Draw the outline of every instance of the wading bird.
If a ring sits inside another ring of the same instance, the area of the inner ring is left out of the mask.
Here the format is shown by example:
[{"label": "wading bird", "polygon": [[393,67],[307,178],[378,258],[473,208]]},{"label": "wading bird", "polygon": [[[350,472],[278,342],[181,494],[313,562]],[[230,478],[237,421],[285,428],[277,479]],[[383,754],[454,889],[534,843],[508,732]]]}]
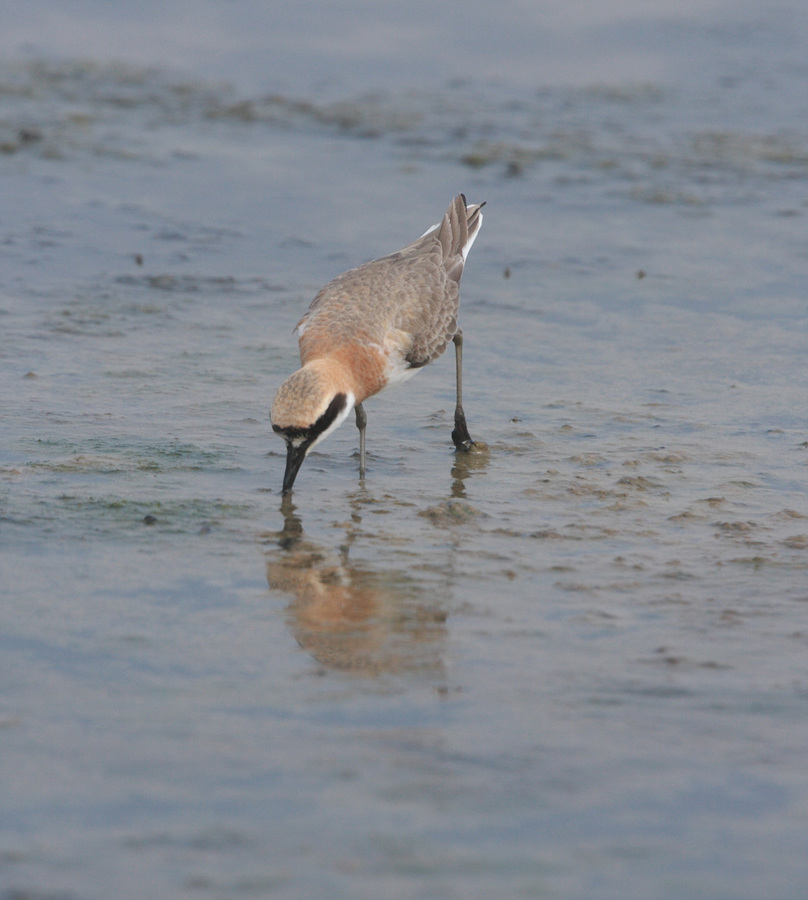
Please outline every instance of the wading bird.
[{"label": "wading bird", "polygon": [[452,438],[457,450],[467,450],[472,444],[462,405],[462,333],[458,326],[459,285],[467,255],[482,224],[481,204],[469,205],[460,193],[449,206],[441,222],[403,249],[345,272],[321,289],[294,330],[298,332],[302,367],[283,382],[274,399],[270,413],[273,430],[287,442],[287,456],[282,493],[289,494],[306,454],[339,426],[354,409],[360,437],[360,477],[364,477],[366,416],[362,402],[385,388],[409,378],[443,353],[451,340],[455,344],[457,400]]}]

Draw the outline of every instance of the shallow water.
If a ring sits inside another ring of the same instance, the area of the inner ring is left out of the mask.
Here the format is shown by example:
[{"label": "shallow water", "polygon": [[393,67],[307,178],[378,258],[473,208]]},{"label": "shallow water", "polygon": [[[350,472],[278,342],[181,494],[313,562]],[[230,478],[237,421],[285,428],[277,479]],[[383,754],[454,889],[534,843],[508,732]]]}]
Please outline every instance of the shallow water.
[{"label": "shallow water", "polygon": [[[599,4],[597,15],[569,4],[473,6],[459,33],[447,12],[406,28],[403,5],[325,4],[315,21],[304,3],[279,14],[244,3],[161,3],[146,7],[85,3],[66,21],[56,3],[34,29],[30,7],[13,3],[0,42],[0,574],[2,580],[0,898],[241,897],[801,898],[808,875],[808,670],[807,309],[808,119],[805,19],[795,2],[761,18],[754,4]],[[465,404],[472,434],[485,444],[465,457],[451,452],[452,354],[368,405],[368,477],[357,480],[357,431],[347,423],[305,461],[290,504],[279,499],[284,453],[267,420],[272,393],[298,360],[292,329],[317,289],[340,271],[406,243],[436,220],[456,190],[489,204],[464,276]]]}]

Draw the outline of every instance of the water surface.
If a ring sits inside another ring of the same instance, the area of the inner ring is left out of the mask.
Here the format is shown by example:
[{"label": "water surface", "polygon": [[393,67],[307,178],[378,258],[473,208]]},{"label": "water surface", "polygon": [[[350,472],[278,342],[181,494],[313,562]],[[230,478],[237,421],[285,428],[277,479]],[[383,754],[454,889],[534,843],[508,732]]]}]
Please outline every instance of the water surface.
[{"label": "water surface", "polygon": [[[0,898],[276,897],[798,898],[807,879],[808,463],[805,290],[808,153],[805,16],[795,2],[761,16],[753,3],[506,4],[465,6],[467,18],[396,4],[296,4],[281,12],[213,3],[78,4],[68,20],[55,3],[35,25],[28,5],[10,4],[0,42],[0,570],[2,574]],[[305,461],[290,504],[279,497],[285,455],[267,420],[272,393],[298,362],[292,328],[325,280],[422,234],[459,190],[489,206],[464,275],[465,407],[478,452],[456,457],[450,443],[454,364],[449,354],[402,387],[368,402],[368,477],[358,481],[356,429],[348,422]]]}]

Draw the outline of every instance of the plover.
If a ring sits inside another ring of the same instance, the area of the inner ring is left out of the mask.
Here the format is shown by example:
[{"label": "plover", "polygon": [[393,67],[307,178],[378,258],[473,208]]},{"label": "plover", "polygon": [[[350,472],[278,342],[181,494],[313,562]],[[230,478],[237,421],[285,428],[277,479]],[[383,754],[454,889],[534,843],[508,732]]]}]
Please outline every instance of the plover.
[{"label": "plover", "polygon": [[345,272],[321,289],[296,327],[302,366],[280,386],[271,408],[272,427],[287,443],[287,456],[282,493],[289,494],[304,459],[310,450],[337,428],[354,408],[360,439],[360,478],[365,474],[365,432],[367,419],[362,402],[384,389],[409,378],[443,353],[451,340],[456,347],[456,376],[457,398],[452,439],[458,450],[467,450],[472,444],[462,405],[462,333],[458,326],[459,284],[467,255],[482,224],[482,203],[468,206],[462,193],[449,206],[441,222],[403,249]]}]

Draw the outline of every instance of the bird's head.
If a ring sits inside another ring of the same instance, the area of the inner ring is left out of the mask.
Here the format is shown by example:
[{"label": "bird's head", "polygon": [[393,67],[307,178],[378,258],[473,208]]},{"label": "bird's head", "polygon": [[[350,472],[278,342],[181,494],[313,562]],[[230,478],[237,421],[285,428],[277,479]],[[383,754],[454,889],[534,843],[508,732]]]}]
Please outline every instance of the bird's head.
[{"label": "bird's head", "polygon": [[343,422],[355,405],[355,395],[340,385],[338,380],[331,376],[328,367],[314,364],[308,364],[291,375],[280,387],[274,399],[270,414],[273,430],[283,438],[287,446],[287,459],[282,490],[284,495],[290,492],[302,463],[309,451],[332,432]]}]

